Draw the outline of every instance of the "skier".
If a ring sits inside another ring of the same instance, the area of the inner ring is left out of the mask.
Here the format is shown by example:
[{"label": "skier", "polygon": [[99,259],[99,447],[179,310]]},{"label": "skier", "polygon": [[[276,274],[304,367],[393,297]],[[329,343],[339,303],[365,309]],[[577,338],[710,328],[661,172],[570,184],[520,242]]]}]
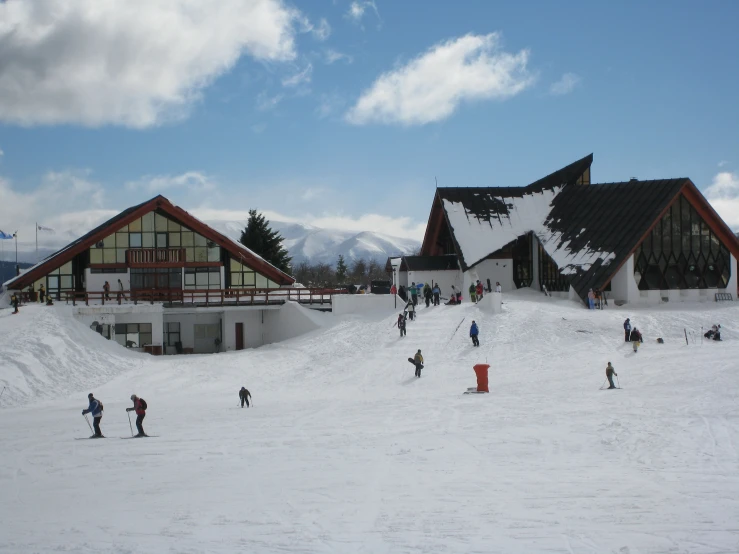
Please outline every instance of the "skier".
[{"label": "skier", "polygon": [[624,323],[623,326],[625,333],[625,342],[629,342],[630,340],[630,336],[632,327],[631,326],[630,320],[631,319],[627,318]]},{"label": "skier", "polygon": [[472,340],[473,346],[478,347],[479,347],[479,342],[478,338],[479,330],[477,325],[475,321],[473,319],[470,329],[469,333]]},{"label": "skier", "polygon": [[476,296],[478,303],[483,297],[483,292],[484,288],[483,285],[480,280],[477,280],[476,288],[475,289]]},{"label": "skier", "polygon": [[431,288],[427,282],[423,287],[422,292],[423,290],[423,294],[425,301],[426,307],[429,308],[432,300],[432,297]]},{"label": "skier", "polygon": [[610,385],[607,389],[613,389],[617,388],[614,384],[613,379],[613,375],[619,376],[618,375],[615,371],[610,361],[609,360],[606,370],[606,375]]},{"label": "skier", "polygon": [[19,313],[19,309],[18,308],[19,304],[19,300],[17,294],[14,292],[11,297],[11,305],[13,306],[14,310],[13,314],[15,314]]},{"label": "skier", "polygon": [[132,394],[130,398],[134,402],[134,407],[128,408],[127,407],[126,412],[135,411],[137,416],[136,421],[136,425],[138,432],[137,437],[144,437],[149,436],[144,432],[143,425],[143,421],[146,415],[147,404],[145,400],[136,396],[135,394]]},{"label": "skier", "polygon": [[94,434],[89,438],[104,438],[100,428],[100,424],[103,414],[103,405],[99,400],[95,399],[93,393],[89,393],[88,398],[89,404],[88,408],[82,411],[82,415],[89,413],[91,413],[93,417],[93,422]]},{"label": "skier", "polygon": [[502,293],[502,288],[500,283],[498,282],[496,282],[496,286],[495,291],[497,293]]},{"label": "skier", "polygon": [[415,317],[415,309],[414,302],[410,299],[405,308],[408,314],[408,318],[413,321]]},{"label": "skier", "polygon": [[436,306],[440,305],[440,296],[441,292],[440,288],[437,282],[432,289],[433,298],[433,302],[434,306]]},{"label": "skier", "polygon": [[409,287],[410,291],[411,300],[414,306],[417,305],[418,299],[418,290],[416,287],[415,281],[414,283],[413,281],[411,287]]},{"label": "skier", "polygon": [[637,328],[634,328],[631,333],[630,338],[631,343],[632,341],[633,349],[634,353],[636,353],[641,342],[643,342],[642,334],[640,332]]},{"label": "skier", "polygon": [[239,392],[239,396],[241,404],[241,408],[243,408],[245,403],[247,408],[251,407],[250,406],[249,403],[249,399],[251,396],[250,392],[244,387],[242,385],[242,387]]},{"label": "skier", "polygon": [[397,320],[396,325],[399,329],[400,335],[400,337],[406,336],[406,319],[404,315],[405,314],[399,314]]},{"label": "skier", "polygon": [[470,297],[470,301],[472,302],[476,302],[476,288],[474,283],[471,283],[468,290]]},{"label": "skier", "polygon": [[424,360],[420,349],[419,349],[413,358],[413,362],[415,366],[415,376],[419,379],[421,376],[421,371],[424,367],[423,364]]}]

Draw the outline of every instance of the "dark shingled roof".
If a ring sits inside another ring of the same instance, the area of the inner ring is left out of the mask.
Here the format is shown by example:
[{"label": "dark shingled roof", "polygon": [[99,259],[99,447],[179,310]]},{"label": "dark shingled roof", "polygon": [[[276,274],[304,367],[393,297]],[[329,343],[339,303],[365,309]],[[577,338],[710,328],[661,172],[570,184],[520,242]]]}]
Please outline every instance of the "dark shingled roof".
[{"label": "dark shingled roof", "polygon": [[591,265],[564,267],[559,268],[570,273],[571,284],[580,297],[585,299],[590,288],[602,288],[630,254],[655,221],[690,179],[684,178],[641,181],[633,180],[626,182],[567,187],[553,199],[551,210],[545,224],[549,232],[557,238],[558,248],[567,245],[567,249],[574,252],[589,250],[612,253],[613,257],[606,264],[600,258]]}]

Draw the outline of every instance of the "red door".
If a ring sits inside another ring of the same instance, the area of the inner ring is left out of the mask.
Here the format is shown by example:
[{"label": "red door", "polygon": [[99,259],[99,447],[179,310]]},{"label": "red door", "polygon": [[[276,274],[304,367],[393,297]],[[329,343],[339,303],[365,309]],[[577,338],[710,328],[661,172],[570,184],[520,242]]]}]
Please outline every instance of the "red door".
[{"label": "red door", "polygon": [[237,322],[235,325],[235,338],[236,350],[244,350],[244,340],[243,323]]}]

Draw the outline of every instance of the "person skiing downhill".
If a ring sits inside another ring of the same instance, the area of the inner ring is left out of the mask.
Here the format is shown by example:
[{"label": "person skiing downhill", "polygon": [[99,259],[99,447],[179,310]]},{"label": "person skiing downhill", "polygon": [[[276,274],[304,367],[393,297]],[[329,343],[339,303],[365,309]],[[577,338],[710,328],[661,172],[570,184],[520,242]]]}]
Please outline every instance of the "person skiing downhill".
[{"label": "person skiing downhill", "polygon": [[470,329],[469,333],[472,340],[473,346],[478,347],[479,347],[479,339],[478,341],[479,330],[477,325],[475,321],[473,319]]},{"label": "person skiing downhill", "polygon": [[245,403],[247,408],[250,408],[249,399],[251,396],[250,392],[244,387],[242,386],[239,392],[239,396],[241,404],[241,408],[243,408]]},{"label": "person skiing downhill", "polygon": [[134,402],[134,407],[128,408],[126,410],[127,412],[134,411],[137,415],[136,421],[136,425],[138,432],[137,437],[148,437],[144,431],[143,426],[143,421],[146,415],[146,410],[148,406],[144,400],[138,397],[133,393],[130,398]]},{"label": "person skiing downhill", "polygon": [[421,371],[424,367],[423,365],[424,359],[419,348],[413,359],[413,362],[415,366],[415,376],[420,379],[421,376]]},{"label": "person skiing downhill", "polygon": [[90,412],[93,417],[93,422],[94,434],[89,438],[105,438],[102,433],[100,428],[100,424],[103,414],[103,405],[99,400],[95,399],[93,393],[89,393],[88,398],[89,404],[88,408],[82,411],[82,416]]},{"label": "person skiing downhill", "polygon": [[631,327],[630,319],[626,318],[623,325],[624,330],[625,334],[625,342],[629,342],[630,341]]},{"label": "person skiing downhill", "polygon": [[615,371],[610,361],[609,361],[607,365],[606,371],[606,375],[610,385],[607,389],[613,389],[617,388],[614,384],[613,379],[613,375],[619,376],[618,375]]},{"label": "person skiing downhill", "polygon": [[406,336],[406,319],[404,315],[405,314],[399,314],[397,320],[396,325],[399,329],[400,335],[400,337]]}]

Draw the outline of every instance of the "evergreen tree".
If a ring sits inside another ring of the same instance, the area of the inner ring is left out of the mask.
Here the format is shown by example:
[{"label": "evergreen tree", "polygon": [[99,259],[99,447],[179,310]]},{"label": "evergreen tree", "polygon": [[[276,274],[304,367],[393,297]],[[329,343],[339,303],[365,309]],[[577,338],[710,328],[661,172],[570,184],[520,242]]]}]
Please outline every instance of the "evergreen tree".
[{"label": "evergreen tree", "polygon": [[344,260],[343,255],[339,255],[337,264],[336,269],[336,280],[339,284],[343,284],[346,280],[347,276],[348,268]]},{"label": "evergreen tree", "polygon": [[283,238],[279,234],[279,232],[272,230],[269,225],[269,221],[261,214],[254,210],[249,210],[249,218],[246,226],[240,238],[240,243],[251,250],[282,271],[288,273],[290,272],[290,264],[291,260],[286,249],[282,245]]}]

